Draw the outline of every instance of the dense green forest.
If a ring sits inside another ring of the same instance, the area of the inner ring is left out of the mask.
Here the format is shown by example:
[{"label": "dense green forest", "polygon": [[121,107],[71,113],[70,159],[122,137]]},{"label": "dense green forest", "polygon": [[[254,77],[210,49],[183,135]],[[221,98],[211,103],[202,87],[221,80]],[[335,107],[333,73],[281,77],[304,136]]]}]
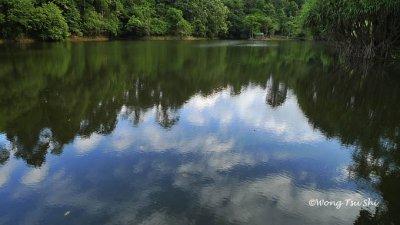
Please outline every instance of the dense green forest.
[{"label": "dense green forest", "polygon": [[85,36],[92,36],[103,35],[111,37],[136,37],[152,35],[159,36],[165,35],[206,37],[211,38],[247,38],[254,33],[293,35],[296,29],[295,19],[300,10],[304,0],[163,0],[0,0],[0,29],[1,37],[7,39],[13,39],[24,36],[42,40],[62,40],[70,35]]},{"label": "dense green forest", "polygon": [[370,59],[381,58],[399,58],[400,34],[400,0],[360,0],[356,1],[340,0],[0,0],[0,39],[12,39],[31,38],[39,40],[63,40],[70,36],[83,36],[87,37],[102,36],[113,38],[127,38],[149,36],[193,36],[197,37],[235,39],[242,38],[251,38],[255,35],[277,35],[301,37],[309,36],[319,40],[328,40],[344,53],[353,57]]}]

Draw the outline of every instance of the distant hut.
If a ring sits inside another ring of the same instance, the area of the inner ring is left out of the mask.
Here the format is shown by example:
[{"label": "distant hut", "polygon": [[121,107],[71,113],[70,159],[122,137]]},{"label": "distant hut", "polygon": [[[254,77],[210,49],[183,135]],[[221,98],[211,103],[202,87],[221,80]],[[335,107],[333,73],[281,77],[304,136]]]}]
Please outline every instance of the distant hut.
[{"label": "distant hut", "polygon": [[260,39],[258,40],[263,39],[265,38],[265,34],[261,32],[258,32],[254,33],[254,39]]}]

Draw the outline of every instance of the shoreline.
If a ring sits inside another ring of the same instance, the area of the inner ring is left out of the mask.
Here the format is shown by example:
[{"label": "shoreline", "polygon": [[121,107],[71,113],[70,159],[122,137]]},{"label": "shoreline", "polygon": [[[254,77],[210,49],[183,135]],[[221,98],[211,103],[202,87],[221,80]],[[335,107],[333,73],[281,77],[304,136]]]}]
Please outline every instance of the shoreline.
[{"label": "shoreline", "polygon": [[[116,41],[120,40],[121,41],[194,41],[229,40],[257,41],[279,41],[298,40],[296,41],[303,40],[296,38],[292,37],[280,36],[273,36],[261,38],[249,39],[234,39],[212,38],[189,36],[148,36],[136,38],[137,37],[117,38],[110,38],[106,36],[77,36],[73,35],[66,38],[63,42],[97,42]],[[24,37],[13,40],[0,39],[0,45],[8,42],[14,43],[25,44],[35,43],[48,42],[50,41],[45,41],[37,40],[27,37]]]},{"label": "shoreline", "polygon": [[66,41],[75,42],[95,42],[106,41],[110,41],[111,39],[109,37],[105,36],[92,36],[94,37],[88,36],[77,36],[73,35],[66,38]]},{"label": "shoreline", "polygon": [[126,40],[138,40],[151,41],[158,40],[162,41],[169,40],[182,40],[189,41],[206,40],[218,40],[216,39],[202,37],[188,36],[172,36],[166,35],[168,36],[147,36],[139,38],[133,39],[129,38]]}]

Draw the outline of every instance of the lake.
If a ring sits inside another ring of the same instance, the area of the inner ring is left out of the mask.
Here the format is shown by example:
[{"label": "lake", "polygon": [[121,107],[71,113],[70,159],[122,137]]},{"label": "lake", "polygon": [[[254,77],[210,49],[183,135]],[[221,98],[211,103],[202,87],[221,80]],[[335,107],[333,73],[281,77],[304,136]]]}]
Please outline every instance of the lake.
[{"label": "lake", "polygon": [[36,225],[73,224],[97,225],[158,224],[184,225],[243,224],[305,224],[400,224],[400,110],[400,86],[399,65],[393,64],[380,69],[365,70],[343,66],[347,61],[334,56],[330,47],[318,42],[270,41],[111,41],[111,42],[11,44],[0,44],[0,224],[9,225],[23,224]]}]

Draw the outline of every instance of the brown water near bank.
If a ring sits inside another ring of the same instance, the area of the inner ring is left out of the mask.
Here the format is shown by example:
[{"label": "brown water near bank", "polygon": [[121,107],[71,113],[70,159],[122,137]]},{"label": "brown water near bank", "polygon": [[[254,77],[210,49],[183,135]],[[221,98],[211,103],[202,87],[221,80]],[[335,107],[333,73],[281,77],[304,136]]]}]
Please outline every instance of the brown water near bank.
[{"label": "brown water near bank", "polygon": [[72,35],[66,39],[69,41],[78,42],[82,42],[99,41],[107,41],[111,39],[106,36],[80,36]]}]

